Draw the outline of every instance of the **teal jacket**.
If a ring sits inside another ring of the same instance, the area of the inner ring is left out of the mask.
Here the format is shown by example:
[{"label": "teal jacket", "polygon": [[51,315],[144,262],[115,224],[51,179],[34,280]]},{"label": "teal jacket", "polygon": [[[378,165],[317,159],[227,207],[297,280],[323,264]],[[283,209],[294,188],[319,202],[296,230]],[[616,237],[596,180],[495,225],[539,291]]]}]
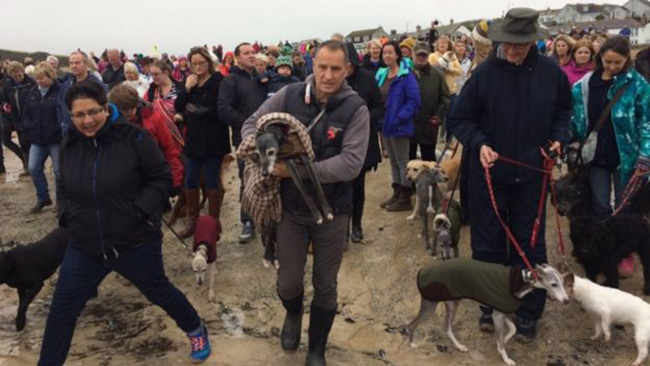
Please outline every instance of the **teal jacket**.
[{"label": "teal jacket", "polygon": [[[650,159],[650,85],[638,72],[631,68],[626,72],[615,76],[613,85],[608,92],[608,100],[611,100],[618,90],[627,83],[631,83],[621,98],[612,109],[611,116],[621,161],[620,167],[623,184],[626,186],[634,171],[637,159],[642,156]],[[588,126],[588,120],[589,81],[595,72],[590,72],[573,86],[572,94],[573,100],[573,116],[571,126],[574,137],[583,141],[587,136]]]}]

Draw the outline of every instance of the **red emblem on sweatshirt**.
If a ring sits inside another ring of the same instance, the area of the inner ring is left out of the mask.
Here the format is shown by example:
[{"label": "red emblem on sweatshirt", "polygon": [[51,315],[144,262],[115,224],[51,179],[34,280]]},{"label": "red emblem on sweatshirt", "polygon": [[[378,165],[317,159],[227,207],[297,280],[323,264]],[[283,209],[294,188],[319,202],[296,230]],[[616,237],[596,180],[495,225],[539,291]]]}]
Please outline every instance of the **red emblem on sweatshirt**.
[{"label": "red emblem on sweatshirt", "polygon": [[341,130],[341,129],[333,127],[330,127],[327,132],[327,138],[331,141],[335,140],[338,134]]}]

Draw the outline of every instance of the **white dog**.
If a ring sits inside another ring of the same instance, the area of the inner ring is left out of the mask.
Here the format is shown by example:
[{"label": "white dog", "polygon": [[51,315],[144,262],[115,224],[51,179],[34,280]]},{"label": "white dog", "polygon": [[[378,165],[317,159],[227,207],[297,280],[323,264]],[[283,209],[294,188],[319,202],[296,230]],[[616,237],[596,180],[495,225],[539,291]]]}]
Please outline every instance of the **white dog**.
[{"label": "white dog", "polygon": [[571,297],[571,293],[576,300],[594,318],[595,333],[591,339],[596,341],[603,333],[606,342],[611,339],[610,325],[621,325],[633,324],[635,332],[635,338],[638,354],[636,359],[631,365],[640,366],[648,354],[648,343],[650,339],[650,305],[638,297],[620,290],[613,288],[601,286],[587,279],[579,277],[569,273],[564,277],[565,288]]}]

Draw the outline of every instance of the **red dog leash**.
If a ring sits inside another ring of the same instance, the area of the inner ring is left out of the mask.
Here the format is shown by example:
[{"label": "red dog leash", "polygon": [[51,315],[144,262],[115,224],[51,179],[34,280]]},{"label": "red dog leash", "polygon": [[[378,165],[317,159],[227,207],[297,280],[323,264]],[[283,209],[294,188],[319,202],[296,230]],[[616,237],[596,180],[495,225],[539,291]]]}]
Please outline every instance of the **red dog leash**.
[{"label": "red dog leash", "polygon": [[[537,216],[535,220],[531,237],[530,246],[534,249],[537,244],[537,240],[541,224],[549,183],[551,187],[552,198],[555,202],[555,189],[551,178],[553,169],[555,162],[545,153],[543,149],[539,149],[544,159],[543,168],[538,168],[503,156],[499,156],[498,160],[517,166],[540,172],[544,174],[540,200],[538,204]],[[490,168],[485,167],[485,178],[493,209],[499,221],[507,236],[528,268],[537,280],[538,277],[525,253],[510,229],[501,216],[499,212],[494,191],[490,172]],[[562,232],[561,230],[559,216],[556,211],[556,222],[558,229],[560,252],[564,258],[565,252]]]}]

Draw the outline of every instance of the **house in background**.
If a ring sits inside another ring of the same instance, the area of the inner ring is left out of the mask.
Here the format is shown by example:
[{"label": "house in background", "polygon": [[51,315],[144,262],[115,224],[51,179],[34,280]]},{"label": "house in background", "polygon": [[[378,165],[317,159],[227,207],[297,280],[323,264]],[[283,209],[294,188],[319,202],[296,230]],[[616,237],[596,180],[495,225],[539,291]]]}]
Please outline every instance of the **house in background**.
[{"label": "house in background", "polygon": [[624,19],[630,16],[630,11],[622,6],[607,4],[603,5],[589,4],[568,4],[558,12],[554,20],[558,24],[577,23],[588,22],[607,19]]},{"label": "house in background", "polygon": [[378,39],[384,36],[390,35],[384,31],[382,27],[377,28],[361,30],[354,31],[346,36],[346,42],[354,43],[353,44],[357,50],[362,50],[366,43],[372,39]]},{"label": "house in background", "polygon": [[646,0],[631,0],[627,2],[622,6],[630,11],[630,16],[635,17],[647,18],[650,17],[650,1]]},{"label": "house in background", "polygon": [[570,33],[573,26],[584,29],[593,28],[598,32],[607,31],[607,34],[618,35],[623,28],[629,28],[631,31],[630,42],[633,46],[650,43],[650,28],[633,19],[609,19],[591,22],[585,22],[573,24],[567,24],[547,27],[551,36],[555,36],[561,32],[568,34]]},{"label": "house in background", "polygon": [[547,25],[553,25],[557,22],[556,18],[562,9],[551,9],[550,7],[545,10],[540,11],[539,16],[539,20],[542,24]]}]

